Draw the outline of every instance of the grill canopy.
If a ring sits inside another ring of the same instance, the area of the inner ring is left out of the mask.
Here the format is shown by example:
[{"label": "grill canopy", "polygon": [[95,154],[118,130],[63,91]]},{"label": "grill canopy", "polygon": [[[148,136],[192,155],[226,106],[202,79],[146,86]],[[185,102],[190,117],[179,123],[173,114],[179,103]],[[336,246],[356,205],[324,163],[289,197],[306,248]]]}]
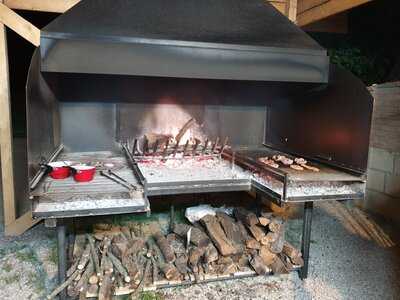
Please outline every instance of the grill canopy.
[{"label": "grill canopy", "polygon": [[138,1],[134,0],[118,0],[108,1],[84,0],[56,19],[42,30],[41,43],[42,71],[54,72],[108,74],[211,79],[248,80],[325,83],[328,81],[329,61],[325,50],[272,6],[263,0],[201,0],[175,0],[171,1],[159,0]]}]

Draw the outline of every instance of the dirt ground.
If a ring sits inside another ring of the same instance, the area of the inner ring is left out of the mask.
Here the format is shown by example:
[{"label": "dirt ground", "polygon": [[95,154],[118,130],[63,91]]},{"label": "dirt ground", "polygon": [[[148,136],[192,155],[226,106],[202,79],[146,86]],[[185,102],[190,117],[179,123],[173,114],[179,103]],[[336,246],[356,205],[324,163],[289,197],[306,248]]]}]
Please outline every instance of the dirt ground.
[{"label": "dirt ground", "polygon": [[[351,229],[346,219],[329,205],[317,204],[313,220],[313,227],[310,260],[310,274],[307,280],[301,281],[296,273],[287,275],[251,278],[164,289],[154,292],[145,292],[138,295],[138,299],[154,300],[171,299],[308,299],[397,299],[400,292],[400,260],[399,247],[384,249],[380,247],[373,241],[364,239]],[[0,299],[43,299],[56,286],[57,270],[57,261],[56,240],[54,230],[45,228],[42,223],[34,228],[17,238],[7,238],[1,232],[0,241]],[[287,238],[298,245],[300,240],[302,224],[300,219],[289,221]],[[128,299],[128,297],[121,297],[117,299]]]}]

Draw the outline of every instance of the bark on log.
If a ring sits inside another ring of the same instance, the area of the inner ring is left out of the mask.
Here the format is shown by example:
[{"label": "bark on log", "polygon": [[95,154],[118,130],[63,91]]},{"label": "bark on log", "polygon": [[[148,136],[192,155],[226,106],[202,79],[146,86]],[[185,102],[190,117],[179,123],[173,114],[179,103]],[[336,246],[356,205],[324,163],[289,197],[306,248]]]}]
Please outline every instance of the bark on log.
[{"label": "bark on log", "polygon": [[167,263],[160,249],[155,241],[151,238],[149,238],[148,242],[149,246],[150,247],[148,248],[153,250],[155,254],[155,258],[156,258],[158,263],[158,267],[163,273],[165,277],[169,280],[179,278],[179,272],[176,268],[172,263]]},{"label": "bark on log", "polygon": [[75,271],[77,268],[79,261],[77,258],[76,260],[67,271],[66,276],[67,278],[71,276]]},{"label": "bark on log", "polygon": [[216,217],[209,215],[204,216],[200,221],[204,226],[207,230],[208,233],[215,245],[223,256],[227,256],[236,253],[236,249],[234,247],[231,242],[226,236],[221,226]]},{"label": "bark on log", "polygon": [[95,247],[95,242],[92,236],[88,234],[87,235],[87,239],[89,243],[90,249],[91,254],[94,267],[96,274],[100,274],[100,263],[98,255],[96,245]]},{"label": "bark on log", "polygon": [[270,243],[270,248],[271,252],[276,253],[278,253],[277,254],[282,252],[285,240],[284,238],[285,232],[285,228],[284,224],[283,224],[279,226],[279,231],[275,232],[277,233],[277,239]]},{"label": "bark on log", "polygon": [[254,213],[247,210],[243,208],[237,208],[234,210],[234,214],[237,220],[248,226],[252,226],[258,224],[258,222],[259,222],[257,217]]},{"label": "bark on log", "polygon": [[183,224],[175,224],[174,229],[173,227],[173,232],[180,236],[182,239],[186,240],[186,235],[189,229],[192,228],[191,233],[191,242],[195,245],[199,247],[206,247],[210,242],[210,240],[208,236],[201,230],[195,227],[189,225]]},{"label": "bark on log", "polygon": [[259,255],[253,255],[249,261],[250,264],[258,275],[264,275],[268,273],[269,272],[269,268],[265,265],[262,259]]},{"label": "bark on log", "polygon": [[73,257],[78,260],[82,255],[82,254],[84,251],[86,243],[86,238],[84,234],[77,234],[75,237],[74,245],[73,250]]},{"label": "bark on log", "polygon": [[212,243],[209,243],[206,248],[205,250],[204,257],[204,262],[208,264],[209,264],[217,260],[218,260],[219,256],[218,251]]},{"label": "bark on log", "polygon": [[274,217],[271,221],[268,226],[270,231],[275,232],[281,231],[280,230],[282,226],[283,226],[284,222],[281,218],[277,217]]},{"label": "bark on log", "polygon": [[154,239],[155,237],[156,242],[162,253],[166,262],[169,263],[175,262],[174,261],[176,257],[174,251],[170,245],[168,241],[163,234],[160,233],[162,232],[158,232],[154,234]]},{"label": "bark on log", "polygon": [[94,271],[94,263],[92,259],[90,259],[90,261],[87,266],[85,270],[82,274],[80,279],[76,285],[75,288],[77,292],[80,292],[86,288],[84,287],[88,284],[89,278],[93,273]]},{"label": "bark on log", "polygon": [[233,241],[233,244],[236,249],[236,253],[243,253],[245,247],[243,242],[243,238],[240,230],[234,219],[229,216],[226,214],[221,212],[217,212],[217,216],[222,227],[226,235],[229,240]]},{"label": "bark on log", "polygon": [[259,256],[261,257],[265,265],[269,266],[273,264],[274,260],[275,260],[277,255],[274,253],[270,251],[269,247],[265,246],[262,246],[259,252]]},{"label": "bark on log", "polygon": [[256,239],[259,243],[262,239],[266,234],[262,228],[257,225],[251,225],[253,226],[248,226],[248,228],[251,233],[255,239]]},{"label": "bark on log", "polygon": [[69,285],[71,284],[76,277],[77,276],[81,273],[81,270],[76,270],[67,280],[56,288],[52,293],[47,296],[47,299],[53,299],[62,291]]},{"label": "bark on log", "polygon": [[246,248],[253,249],[260,249],[260,243],[250,236],[246,228],[242,222],[238,220],[237,224],[242,235],[243,240],[244,244],[245,242]]},{"label": "bark on log", "polygon": [[85,249],[82,254],[79,260],[77,267],[78,270],[83,270],[86,266],[89,261],[90,257],[90,246],[91,245],[87,244]]},{"label": "bark on log", "polygon": [[101,284],[98,295],[98,300],[111,300],[112,298],[113,290],[112,281],[111,276],[112,278],[112,273],[108,271],[107,271],[104,276],[102,281]]},{"label": "bark on log", "polygon": [[121,274],[123,278],[126,283],[129,283],[131,280],[130,276],[129,276],[127,271],[123,265],[122,265],[121,261],[110,252],[107,253],[109,254],[107,254],[116,270]]},{"label": "bark on log", "polygon": [[288,272],[288,271],[285,266],[285,264],[284,264],[279,256],[276,256],[273,263],[270,266],[274,274],[287,274]]}]

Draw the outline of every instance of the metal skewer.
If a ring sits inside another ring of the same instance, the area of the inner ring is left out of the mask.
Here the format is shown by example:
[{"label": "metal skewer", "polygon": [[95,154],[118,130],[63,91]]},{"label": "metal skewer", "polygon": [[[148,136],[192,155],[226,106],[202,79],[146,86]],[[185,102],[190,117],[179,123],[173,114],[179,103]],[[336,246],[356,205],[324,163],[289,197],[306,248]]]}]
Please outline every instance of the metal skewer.
[{"label": "metal skewer", "polygon": [[197,138],[195,141],[195,143],[192,150],[192,155],[195,156],[196,155],[196,151],[200,142]]},{"label": "metal skewer", "polygon": [[132,153],[133,157],[135,154],[137,149],[137,145],[138,141],[136,137],[134,140],[134,141],[131,153]]},{"label": "metal skewer", "polygon": [[188,148],[189,140],[187,140],[183,150],[183,156],[187,155],[186,154],[187,148]]},{"label": "metal skewer", "polygon": [[213,145],[211,150],[211,154],[214,154],[214,152],[217,146],[219,141],[219,137],[217,137]]},{"label": "metal skewer", "polygon": [[203,148],[202,152],[203,156],[206,152],[208,145],[209,141],[210,140],[206,139],[205,144]]}]

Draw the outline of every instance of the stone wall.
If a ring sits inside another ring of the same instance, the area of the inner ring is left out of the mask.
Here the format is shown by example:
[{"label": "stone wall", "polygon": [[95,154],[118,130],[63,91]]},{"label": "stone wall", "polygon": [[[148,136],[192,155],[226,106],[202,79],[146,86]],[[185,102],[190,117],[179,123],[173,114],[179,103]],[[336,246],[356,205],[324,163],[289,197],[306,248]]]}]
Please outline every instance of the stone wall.
[{"label": "stone wall", "polygon": [[399,82],[371,86],[370,90],[374,98],[374,109],[371,133],[371,144],[369,158],[369,163],[367,187],[366,199],[363,205],[368,209],[384,215],[386,217],[391,219],[400,225],[400,82]]}]

